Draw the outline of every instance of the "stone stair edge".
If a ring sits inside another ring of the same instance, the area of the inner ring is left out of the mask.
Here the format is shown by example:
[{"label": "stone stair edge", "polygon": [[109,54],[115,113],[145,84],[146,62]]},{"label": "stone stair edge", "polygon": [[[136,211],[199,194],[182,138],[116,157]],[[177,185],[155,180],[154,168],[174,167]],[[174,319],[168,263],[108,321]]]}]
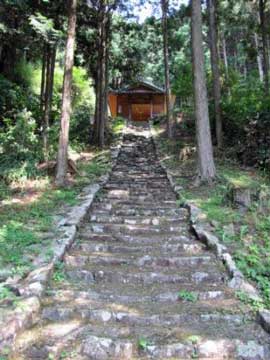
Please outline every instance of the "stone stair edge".
[{"label": "stone stair edge", "polygon": [[[217,257],[222,261],[230,277],[229,286],[236,291],[242,291],[251,299],[262,302],[262,299],[257,289],[246,280],[242,272],[238,269],[236,264],[231,255],[228,251],[227,247],[222,244],[217,236],[212,231],[208,230],[210,227],[206,215],[200,208],[190,201],[186,200],[181,206],[188,210],[189,215],[190,227],[198,239],[206,245],[208,249],[213,251]],[[182,188],[182,186],[176,184],[173,177],[170,173],[167,167],[161,159],[161,154],[156,137],[156,132],[151,122],[150,124],[150,130],[152,141],[154,145],[154,149],[158,160],[167,177],[170,184],[178,199],[179,199],[179,192]],[[270,311],[265,309],[257,310],[257,314],[256,318],[258,322],[266,332],[270,334]]]},{"label": "stone stair edge", "polygon": [[38,267],[29,273],[23,282],[4,283],[3,285],[9,288],[21,297],[17,302],[15,308],[11,314],[7,311],[6,315],[1,316],[0,323],[0,354],[7,348],[12,348],[14,342],[18,334],[36,323],[41,307],[41,299],[45,291],[48,282],[56,264],[63,259],[66,252],[72,245],[76,236],[78,226],[86,216],[98,192],[106,185],[115,166],[123,144],[123,140],[127,125],[127,123],[115,144],[110,147],[111,159],[111,169],[104,175],[100,177],[97,183],[86,186],[81,192],[77,198],[81,201],[80,205],[72,206],[66,217],[58,222],[56,226],[60,234],[52,246],[53,255],[50,263],[45,263],[44,257],[37,259]]}]

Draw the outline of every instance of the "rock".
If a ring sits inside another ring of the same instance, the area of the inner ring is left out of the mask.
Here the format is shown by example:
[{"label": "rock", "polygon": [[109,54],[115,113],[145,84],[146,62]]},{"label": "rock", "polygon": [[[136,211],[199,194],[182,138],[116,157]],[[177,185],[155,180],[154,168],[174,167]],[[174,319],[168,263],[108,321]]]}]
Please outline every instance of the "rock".
[{"label": "rock", "polygon": [[237,349],[237,354],[241,360],[263,360],[267,359],[264,349],[265,348],[261,345],[260,345],[254,341],[250,341],[247,343],[242,343],[238,344]]},{"label": "rock", "polygon": [[210,222],[212,226],[216,229],[218,229],[220,227],[220,223],[219,222],[215,220],[211,220],[211,222]]},{"label": "rock", "polygon": [[151,345],[146,348],[146,353],[150,355],[153,359],[177,358],[185,359],[189,359],[192,355],[193,351],[192,346],[185,345],[180,343],[176,343],[174,344],[165,345],[161,346],[157,346]]},{"label": "rock", "polygon": [[269,333],[270,333],[270,311],[268,310],[259,310],[257,314],[257,320],[259,323],[264,329],[266,331]]},{"label": "rock", "polygon": [[73,312],[72,309],[63,309],[55,308],[47,307],[49,308],[44,308],[42,312],[42,319],[56,322],[57,321],[63,321],[68,320],[71,316]]},{"label": "rock", "polygon": [[81,349],[82,354],[87,356],[92,359],[99,360],[121,359],[125,360],[132,359],[133,346],[131,342],[126,341],[114,341],[108,338],[101,338],[94,336],[89,336],[84,342],[82,346],[82,351]]},{"label": "rock", "polygon": [[219,359],[232,358],[231,356],[234,349],[230,341],[226,340],[215,340],[217,341],[212,340],[208,340],[198,346],[198,358],[215,358]]},{"label": "rock", "polygon": [[159,223],[159,219],[155,218],[152,220],[152,224],[156,226],[158,226],[160,222]]},{"label": "rock", "polygon": [[224,234],[230,237],[236,236],[235,235],[235,228],[233,223],[223,226],[223,230]]},{"label": "rock", "polygon": [[259,190],[253,187],[247,187],[234,184],[230,184],[228,188],[228,191],[226,195],[226,199],[233,205],[237,207],[248,208],[252,205],[252,203],[258,199]]},{"label": "rock", "polygon": [[270,191],[269,187],[265,188],[262,188],[259,194],[258,205],[258,212],[259,212],[266,215],[270,213]]},{"label": "rock", "polygon": [[201,282],[205,279],[209,277],[209,274],[204,272],[197,272],[192,275],[192,280],[196,282],[196,283],[200,283]]}]

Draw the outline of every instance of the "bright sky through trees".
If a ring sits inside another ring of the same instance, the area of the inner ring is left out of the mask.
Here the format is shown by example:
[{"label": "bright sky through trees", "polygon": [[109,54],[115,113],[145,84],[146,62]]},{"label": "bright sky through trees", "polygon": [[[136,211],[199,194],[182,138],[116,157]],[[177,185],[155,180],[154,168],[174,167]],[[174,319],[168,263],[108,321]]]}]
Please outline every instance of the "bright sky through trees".
[{"label": "bright sky through trees", "polygon": [[[151,1],[150,1],[143,5],[135,5],[134,15],[138,17],[138,21],[141,23],[148,17],[154,15],[158,17],[161,16],[160,9],[161,8],[157,8],[151,4]],[[173,0],[174,3],[179,5],[183,4],[187,5],[189,0]],[[137,1],[135,0],[131,0],[135,3],[137,3]]]}]

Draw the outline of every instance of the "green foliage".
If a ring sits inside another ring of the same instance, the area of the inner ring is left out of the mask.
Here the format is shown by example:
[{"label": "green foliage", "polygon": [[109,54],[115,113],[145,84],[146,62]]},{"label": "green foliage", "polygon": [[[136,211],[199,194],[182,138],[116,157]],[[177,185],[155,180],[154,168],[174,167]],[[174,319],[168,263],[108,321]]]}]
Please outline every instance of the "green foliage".
[{"label": "green foliage", "polygon": [[265,307],[264,306],[263,302],[258,299],[252,298],[245,293],[246,292],[241,291],[237,291],[236,293],[236,297],[242,302],[247,305],[249,305],[254,312],[256,312],[261,309]]},{"label": "green foliage", "polygon": [[90,123],[91,117],[93,120],[94,112],[94,108],[95,98],[91,82],[86,72],[83,68],[79,67],[75,67],[73,71],[73,113],[71,118],[70,131],[70,139],[72,144],[76,146],[84,146],[89,144],[90,134]]},{"label": "green foliage", "polygon": [[[13,293],[7,288],[1,285],[0,286],[0,301],[3,300],[7,299],[11,299],[15,297],[14,293]],[[0,358],[1,360],[1,356]]]},{"label": "green foliage", "polygon": [[7,181],[11,181],[29,178],[37,174],[36,164],[39,159],[41,159],[40,142],[36,132],[36,124],[30,112],[23,111],[15,116],[15,123],[9,119],[5,119],[4,126],[0,131],[0,156],[1,154],[0,162],[1,176]]},{"label": "green foliage", "polygon": [[194,303],[198,301],[198,294],[196,294],[196,293],[185,290],[180,290],[182,291],[179,291],[178,295],[179,299],[185,301]]},{"label": "green foliage", "polygon": [[[1,121],[6,118],[8,119],[15,120],[17,114],[22,112],[26,110],[36,114],[39,103],[38,97],[30,92],[28,88],[22,87],[22,84],[19,85],[15,83],[10,81],[1,75],[0,76],[0,126],[2,125]],[[29,74],[23,78],[28,80],[22,80],[25,86],[27,81],[29,83],[29,79],[30,75]]]},{"label": "green foliage", "polygon": [[151,341],[148,340],[143,337],[141,338],[139,338],[138,342],[138,346],[140,350],[146,351],[149,346],[151,346],[152,342],[151,344]]},{"label": "green foliage", "polygon": [[60,283],[65,281],[66,280],[66,276],[64,270],[64,264],[63,262],[59,262],[55,265],[54,272],[52,278],[56,283]]}]

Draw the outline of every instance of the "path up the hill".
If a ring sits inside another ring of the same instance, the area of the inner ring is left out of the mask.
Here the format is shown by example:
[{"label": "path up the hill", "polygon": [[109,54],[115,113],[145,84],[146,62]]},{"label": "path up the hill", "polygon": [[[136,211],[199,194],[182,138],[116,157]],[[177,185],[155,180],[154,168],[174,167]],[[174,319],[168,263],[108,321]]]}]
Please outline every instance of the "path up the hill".
[{"label": "path up the hill", "polygon": [[155,155],[153,143],[146,131],[132,130],[124,136],[124,143],[116,166],[105,188],[90,210],[88,217],[79,230],[76,242],[65,258],[64,264],[56,273],[44,300],[40,320],[37,326],[25,332],[17,339],[15,352],[10,359],[25,360],[74,359],[78,360],[135,359],[234,359],[254,360],[270,359],[269,335],[264,332],[244,306],[236,300],[234,293],[226,285],[227,276],[223,265],[190,234],[186,210],[177,206],[175,195]]}]

